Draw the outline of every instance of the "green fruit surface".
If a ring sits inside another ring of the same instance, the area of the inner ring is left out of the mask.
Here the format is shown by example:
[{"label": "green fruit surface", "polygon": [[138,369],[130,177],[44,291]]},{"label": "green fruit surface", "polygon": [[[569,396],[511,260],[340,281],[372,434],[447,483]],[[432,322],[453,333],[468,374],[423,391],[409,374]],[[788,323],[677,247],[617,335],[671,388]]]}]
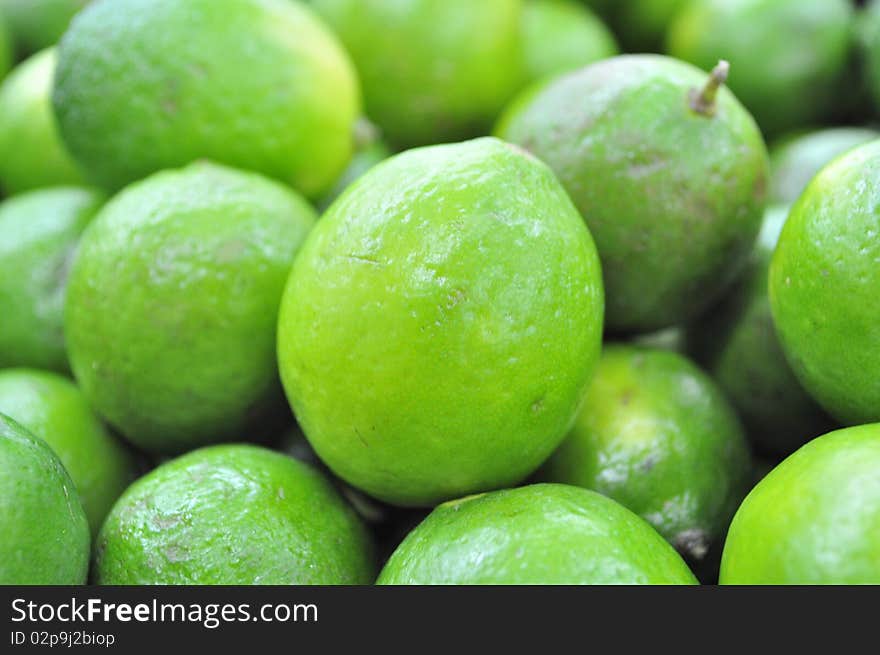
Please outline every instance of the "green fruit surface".
[{"label": "green fruit surface", "polygon": [[392,555],[379,576],[378,584],[458,584],[462,585],[485,584],[696,584],[695,578],[678,554],[644,521],[614,501],[588,490],[564,485],[540,484],[468,497],[442,504],[411,532]]},{"label": "green fruit surface", "polygon": [[788,139],[772,149],[770,155],[771,170],[769,198],[770,202],[790,204],[795,202],[815,175],[835,158],[858,146],[879,138],[880,132],[872,129],[852,127],[839,127],[810,132]]},{"label": "green fruit surface", "polygon": [[755,122],[728,90],[720,88],[714,115],[699,114],[689,106],[689,95],[706,84],[708,75],[686,64],[658,55],[627,55],[605,60],[526,92],[506,112],[495,132],[502,138],[525,148],[550,165],[564,185],[595,237],[605,276],[608,329],[618,332],[648,332],[683,322],[705,308],[732,279],[746,260],[759,230],[764,201],[767,169],[766,149]]},{"label": "green fruit surface", "polygon": [[26,369],[0,369],[0,412],[12,418],[47,443],[58,456],[77,489],[93,535],[97,534],[104,519],[115,501],[134,478],[136,473],[134,459],[118,440],[111,436],[89,406],[84,396],[72,382],[58,374]]},{"label": "green fruit surface", "polygon": [[704,558],[710,546],[721,537],[746,491],[752,470],[748,446],[736,415],[712,380],[687,359],[677,353],[626,346],[607,345],[580,413],[568,437],[548,461],[544,472],[547,480],[585,487],[606,495],[643,517],[683,554],[695,560]]},{"label": "green fruit surface", "polygon": [[810,439],[834,428],[833,422],[803,388],[788,364],[774,326],[768,292],[769,268],[774,249],[789,212],[788,206],[775,206],[767,211],[757,246],[745,271],[721,301],[687,328],[687,349],[714,378],[734,405],[746,428],[749,436],[758,449],[769,454],[788,455]]},{"label": "green fruit surface", "polygon": [[669,26],[691,0],[618,0],[616,10],[614,24],[626,49],[632,52],[661,52]]},{"label": "green fruit surface", "polygon": [[275,325],[284,284],[295,254],[315,221],[314,211],[297,193],[261,176],[200,162],[183,169],[158,173],[125,189],[106,205],[84,235],[70,273],[65,323],[72,369],[83,391],[100,414],[135,444],[148,451],[173,453],[209,443],[258,435],[247,432],[283,406],[275,354]]},{"label": "green fruit surface", "polygon": [[0,15],[6,18],[12,32],[17,49],[24,54],[36,52],[56,44],[67,28],[71,20],[90,0],[0,0]]},{"label": "green fruit surface", "polygon": [[791,584],[804,585],[827,584],[880,584],[880,457],[880,424],[871,424],[836,431],[813,440],[781,463],[760,482],[744,501],[732,523],[723,554],[720,580],[722,584]]},{"label": "green fruit surface", "polygon": [[771,264],[769,288],[773,318],[786,355],[795,373],[809,393],[841,423],[850,424],[880,421],[880,302],[880,215],[877,210],[880,200],[880,140],[854,149],[831,163],[816,176],[793,208],[783,230]]},{"label": "green fruit surface", "polygon": [[602,59],[617,55],[618,49],[614,36],[601,20],[581,4],[573,0],[527,0],[523,9],[523,52],[526,64],[526,74],[529,80],[535,81],[573,70]]},{"label": "green fruit surface", "polygon": [[378,124],[391,144],[400,148],[463,139],[485,133],[505,104],[524,82],[521,42],[521,0],[370,0],[312,0],[312,5],[336,31],[350,53],[360,75],[367,115]]},{"label": "green fruit surface", "polygon": [[287,395],[303,430],[322,460],[342,479],[383,500],[400,505],[427,505],[466,494],[514,484],[533,471],[558,446],[575,414],[600,352],[603,300],[600,267],[592,239],[562,187],[544,164],[513,146],[488,138],[463,143],[411,150],[385,161],[357,181],[324,215],[295,262],[282,303],[278,331],[279,365]]},{"label": "green fruit surface", "polygon": [[42,368],[64,372],[69,371],[63,331],[63,310],[69,265],[80,235],[104,202],[103,196],[95,190],[73,187],[59,187],[28,192],[6,200],[0,206],[0,315],[0,368],[19,366]]},{"label": "green fruit surface", "polygon": [[730,88],[753,114],[766,134],[773,135],[812,123],[825,117],[836,101],[838,79],[846,74],[853,37],[854,10],[849,0],[695,0],[687,5],[671,27],[667,45],[669,54],[704,68],[713,66],[720,58],[731,62]]},{"label": "green fruit surface", "polygon": [[6,416],[0,413],[0,530],[3,536],[0,540],[0,585],[79,585],[85,583],[88,571],[90,542],[88,523],[73,483],[58,458],[46,443]]},{"label": "green fruit surface", "polygon": [[12,37],[5,19],[1,11],[0,14],[0,79],[1,81],[12,67],[13,63],[13,48]]},{"label": "green fruit surface", "polygon": [[96,0],[79,14],[60,45],[53,100],[64,140],[87,174],[96,182],[114,190],[158,170],[182,166],[202,158],[258,172],[290,184],[308,196],[324,192],[342,171],[352,152],[352,127],[360,111],[358,83],[351,63],[337,40],[305,4],[283,0]]},{"label": "green fruit surface", "polygon": [[84,178],[60,138],[50,99],[53,77],[56,64],[56,54],[53,48],[34,55],[19,65],[0,87],[0,186],[8,195],[43,187],[80,184]]},{"label": "green fruit surface", "polygon": [[101,585],[187,584],[264,585],[369,585],[375,577],[372,543],[361,521],[325,478],[312,468],[292,458],[256,446],[226,445],[201,449],[165,463],[133,484],[113,508],[97,540],[94,581]]}]

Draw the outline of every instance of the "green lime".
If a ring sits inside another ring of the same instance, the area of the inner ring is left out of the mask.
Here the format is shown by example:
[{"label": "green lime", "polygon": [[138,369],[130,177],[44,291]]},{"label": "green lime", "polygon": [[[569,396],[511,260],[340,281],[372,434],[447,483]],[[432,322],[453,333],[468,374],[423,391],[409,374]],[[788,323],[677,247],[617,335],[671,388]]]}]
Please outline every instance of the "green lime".
[{"label": "green lime", "polygon": [[255,446],[227,445],[203,448],[167,462],[134,483],[117,502],[102,529],[97,542],[94,577],[98,585],[185,584],[266,585],[341,584],[370,584],[374,578],[373,546],[365,527],[324,477],[309,466],[287,456]]},{"label": "green lime", "polygon": [[549,481],[578,485],[606,495],[644,518],[681,553],[696,561],[705,557],[710,547],[722,537],[737,506],[748,489],[752,465],[746,440],[733,410],[710,378],[683,356],[671,352],[618,345],[606,346],[582,409],[568,437],[549,460],[543,473]]},{"label": "green lime", "polygon": [[823,119],[837,101],[837,82],[848,72],[849,54],[853,40],[854,10],[849,0],[824,0],[820,2],[799,0],[696,0],[688,3],[670,28],[667,47],[671,55],[702,67],[712,66],[720,57],[729,60],[733,66],[729,86],[753,114],[766,134],[774,135]]},{"label": "green lime", "polygon": [[68,379],[54,373],[23,369],[7,369],[0,371],[0,412],[12,418],[47,443],[58,456],[71,478],[78,492],[93,535],[97,533],[109,509],[136,475],[134,458],[106,429],[94,413],[79,389]]},{"label": "green lime", "polygon": [[526,0],[523,10],[523,46],[527,78],[535,81],[573,70],[602,59],[616,55],[618,50],[614,36],[599,18],[583,5],[573,0]]},{"label": "green lime", "polygon": [[181,166],[202,157],[283,180],[309,196],[323,193],[341,172],[352,152],[352,127],[359,113],[359,93],[355,71],[340,44],[304,4],[285,0],[96,0],[77,16],[60,45],[53,99],[64,141],[87,174],[97,182],[114,190],[156,171]]},{"label": "green lime", "polygon": [[18,50],[25,54],[35,52],[56,44],[67,28],[72,19],[90,0],[0,0],[0,15],[4,16],[9,24]]},{"label": "green lime", "polygon": [[90,543],[88,524],[73,483],[58,458],[46,443],[6,416],[0,413],[0,529],[4,537],[0,540],[0,585],[76,585],[85,583],[88,570]]},{"label": "green lime", "polygon": [[729,283],[747,258],[759,230],[766,182],[767,154],[761,135],[750,115],[722,84],[726,72],[721,65],[709,76],[687,64],[657,55],[630,55],[604,60],[525,93],[507,110],[496,131],[501,138],[522,146],[550,165],[568,191],[593,234],[602,260],[606,288],[607,326],[612,332],[648,332],[680,323],[700,313]]},{"label": "green lime", "polygon": [[378,124],[386,138],[396,147],[423,145],[466,138],[484,133],[502,108],[524,81],[520,33],[522,2],[518,0],[410,0],[312,0],[312,4],[336,31],[352,56],[362,80],[366,113]]},{"label": "green lime", "polygon": [[422,505],[516,483],[534,470],[559,443],[576,411],[598,358],[602,328],[603,300],[600,266],[590,234],[550,169],[523,151],[490,137],[463,143],[411,150],[379,164],[348,189],[323,216],[295,262],[282,303],[278,329],[279,366],[287,395],[308,439],[322,460],[342,479],[380,499],[399,505]]},{"label": "green lime", "polygon": [[771,168],[769,200],[774,203],[790,204],[796,201],[812,179],[822,168],[837,157],[858,146],[879,138],[880,132],[872,129],[853,127],[825,128],[824,129],[790,137],[771,149],[770,158]]},{"label": "green lime", "polygon": [[876,211],[880,198],[880,141],[874,141],[836,159],[816,176],[793,208],[782,232],[770,268],[770,299],[774,321],[786,355],[795,373],[811,395],[841,423],[850,424],[880,421],[880,305],[877,300],[880,289],[880,214]]},{"label": "green lime", "polygon": [[80,184],[83,179],[78,167],[68,153],[60,138],[50,98],[53,77],[56,64],[56,53],[53,48],[34,55],[19,65],[0,87],[0,185],[9,195],[32,189],[67,184]]},{"label": "green lime", "polygon": [[768,280],[771,258],[789,211],[787,206],[775,206],[768,209],[755,251],[745,271],[721,301],[687,328],[687,349],[718,383],[736,408],[745,425],[749,437],[762,452],[784,455],[790,454],[808,440],[833,428],[833,423],[801,386],[787,362],[774,326],[768,293]]},{"label": "green lime", "polygon": [[80,235],[104,202],[103,196],[90,188],[61,187],[28,192],[0,202],[0,299],[3,318],[0,322],[0,368],[19,366],[42,368],[64,372],[68,371],[62,316],[69,264]]},{"label": "green lime", "polygon": [[392,555],[379,576],[378,584],[566,584],[693,584],[697,581],[682,559],[646,522],[614,501],[588,490],[557,484],[540,484],[468,497],[442,504],[408,535]]},{"label": "green lime", "polygon": [[880,425],[874,424],[839,430],[813,440],[784,461],[766,476],[747,497],[734,518],[724,550],[720,580],[722,584],[880,584],[880,449]]},{"label": "green lime", "polygon": [[858,46],[858,51],[861,56],[862,68],[861,72],[867,84],[869,95],[874,101],[874,107],[880,106],[880,0],[869,0],[858,18],[856,31]]},{"label": "green lime", "polygon": [[12,37],[3,15],[0,11],[0,80],[2,80],[7,73],[12,68],[13,62],[13,48]]},{"label": "green lime", "polygon": [[174,453],[212,442],[244,438],[283,407],[275,354],[275,326],[284,284],[295,254],[315,221],[314,210],[295,192],[262,176],[199,162],[181,170],[161,172],[126,188],[106,205],[83,236],[70,273],[65,321],[72,370],[87,397],[101,415],[135,444],[151,452]]}]

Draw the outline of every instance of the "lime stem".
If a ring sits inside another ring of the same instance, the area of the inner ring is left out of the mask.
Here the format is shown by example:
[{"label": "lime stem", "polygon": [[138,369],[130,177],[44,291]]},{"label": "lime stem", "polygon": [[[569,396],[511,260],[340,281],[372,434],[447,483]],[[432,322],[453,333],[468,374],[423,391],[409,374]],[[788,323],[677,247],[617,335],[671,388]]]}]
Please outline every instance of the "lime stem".
[{"label": "lime stem", "polygon": [[690,98],[690,107],[696,112],[702,115],[710,117],[715,114],[716,106],[716,96],[719,89],[728,79],[730,68],[729,62],[721,59],[710,74],[709,78],[704,86],[701,90],[692,90]]}]

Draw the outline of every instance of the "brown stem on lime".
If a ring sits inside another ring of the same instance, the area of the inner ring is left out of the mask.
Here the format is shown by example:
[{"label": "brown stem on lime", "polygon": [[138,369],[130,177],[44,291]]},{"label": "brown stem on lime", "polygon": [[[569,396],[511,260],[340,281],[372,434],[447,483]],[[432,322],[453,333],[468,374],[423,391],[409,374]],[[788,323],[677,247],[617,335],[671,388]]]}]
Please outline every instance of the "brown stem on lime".
[{"label": "brown stem on lime", "polygon": [[703,88],[699,90],[695,89],[690,92],[690,105],[691,109],[700,114],[709,117],[714,116],[716,108],[716,96],[719,89],[726,81],[729,75],[730,65],[727,61],[721,60],[712,71],[706,83]]},{"label": "brown stem on lime", "polygon": [[379,128],[365,117],[359,117],[354,125],[353,132],[353,138],[356,151],[360,151],[373,144],[379,140],[380,136],[380,132]]}]

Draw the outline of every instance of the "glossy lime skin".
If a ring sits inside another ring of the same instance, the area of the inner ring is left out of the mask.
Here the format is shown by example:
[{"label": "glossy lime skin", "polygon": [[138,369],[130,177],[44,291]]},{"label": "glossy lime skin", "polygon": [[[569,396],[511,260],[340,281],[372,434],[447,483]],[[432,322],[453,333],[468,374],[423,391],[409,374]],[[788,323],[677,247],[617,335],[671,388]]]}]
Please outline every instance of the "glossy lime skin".
[{"label": "glossy lime skin", "polygon": [[400,148],[459,140],[485,133],[505,104],[524,82],[520,29],[522,0],[397,0],[312,0],[312,5],[337,33],[352,56],[362,82],[366,112],[381,128],[384,135],[394,147]]},{"label": "glossy lime skin", "polygon": [[880,216],[876,210],[880,197],[880,141],[874,141],[838,158],[815,177],[790,213],[771,263],[769,289],[773,318],[786,355],[795,373],[809,393],[841,423],[850,424],[880,421],[880,305],[877,301],[880,290]]},{"label": "glossy lime skin", "polygon": [[603,306],[600,265],[590,234],[550,169],[523,151],[492,138],[407,151],[378,165],[347,190],[324,215],[295,262],[282,303],[278,332],[279,363],[285,390],[303,430],[320,457],[340,478],[393,505],[428,505],[469,493],[514,484],[533,471],[557,447],[575,414],[600,352]]},{"label": "glossy lime skin", "polygon": [[809,440],[834,428],[834,423],[803,388],[788,364],[774,326],[768,291],[769,268],[773,252],[789,211],[788,206],[774,206],[768,210],[756,248],[745,271],[720,302],[687,328],[686,349],[711,374],[734,405],[746,428],[750,439],[761,452],[776,455],[788,455]]},{"label": "glossy lime skin", "polygon": [[13,61],[13,48],[12,37],[3,15],[0,11],[0,79],[1,81],[12,67]]},{"label": "glossy lime skin", "polygon": [[769,197],[769,202],[790,204],[795,202],[815,175],[835,158],[858,146],[879,138],[880,132],[872,129],[853,127],[838,127],[809,132],[788,139],[771,149],[770,156],[771,169]]},{"label": "glossy lime skin", "polygon": [[275,355],[275,325],[284,284],[295,254],[315,221],[314,211],[296,192],[261,176],[207,163],[198,163],[179,170],[158,173],[125,189],[106,205],[83,236],[70,273],[65,320],[71,366],[79,385],[97,411],[133,443],[150,452],[173,453],[221,440],[240,439],[247,428],[253,429],[283,405]]},{"label": "glossy lime skin", "polygon": [[0,186],[8,195],[43,187],[82,184],[83,176],[61,140],[52,108],[50,97],[56,61],[55,49],[48,49],[33,56],[18,66],[0,87]]},{"label": "glossy lime skin", "polygon": [[730,88],[753,114],[766,134],[774,135],[820,120],[827,115],[836,99],[838,79],[847,73],[848,58],[852,42],[854,10],[849,0],[824,0],[820,2],[805,2],[801,0],[695,0],[687,5],[671,27],[667,45],[669,54],[704,68],[713,66],[721,58],[731,62]]},{"label": "glossy lime skin", "polygon": [[813,440],[781,463],[760,482],[744,501],[733,520],[723,554],[720,582],[726,584],[880,584],[880,478],[880,424],[870,424],[836,431]]},{"label": "glossy lime skin", "polygon": [[105,201],[103,195],[95,190],[78,187],[58,187],[28,192],[6,200],[0,206],[0,297],[3,319],[0,323],[0,368],[22,366],[41,368],[65,372],[69,370],[63,331],[63,310],[68,270],[79,237]]},{"label": "glossy lime skin", "polygon": [[372,542],[357,516],[322,475],[306,464],[260,447],[236,444],[203,448],[163,464],[133,484],[113,508],[99,536],[96,548],[94,579],[98,585],[195,584],[264,585],[355,585],[370,584],[375,576]]},{"label": "glossy lime skin", "polygon": [[353,66],[338,41],[306,5],[286,0],[98,0],[77,16],[61,43],[53,99],[63,138],[87,174],[98,183],[114,190],[156,171],[181,166],[201,157],[264,174],[288,183],[307,195],[322,193],[342,171],[352,152],[352,127],[359,113],[359,89]]},{"label": "glossy lime skin", "polygon": [[5,17],[13,34],[16,47],[22,53],[31,53],[55,45],[67,28],[73,16],[83,8],[90,0],[0,0],[0,16]]},{"label": "glossy lime skin", "polygon": [[89,564],[90,538],[88,524],[73,483],[58,458],[46,443],[4,414],[0,414],[0,529],[4,537],[0,540],[0,585],[77,585],[85,583]]},{"label": "glossy lime skin", "polygon": [[136,475],[135,461],[127,449],[108,432],[88,404],[83,394],[70,380],[57,374],[29,369],[0,369],[0,412],[12,418],[47,443],[58,456],[71,478],[77,490],[88,520],[92,535],[96,535],[106,515],[116,500]]},{"label": "glossy lime skin", "polygon": [[712,380],[686,358],[673,352],[618,345],[606,346],[580,414],[567,438],[549,460],[544,471],[547,480],[585,487],[606,495],[646,519],[683,554],[695,560],[703,558],[712,544],[721,537],[745,493],[751,476],[751,461],[748,446],[736,415]]},{"label": "glossy lime skin", "polygon": [[526,74],[529,80],[535,81],[573,70],[602,59],[619,54],[614,36],[601,20],[588,9],[574,0],[526,0],[523,10],[523,52],[526,64]]},{"label": "glossy lime skin", "polygon": [[693,584],[697,581],[682,559],[646,522],[614,501],[588,490],[557,484],[538,484],[459,499],[442,504],[411,532],[392,555],[379,576],[378,584],[394,585],[413,584],[471,585],[480,584]]},{"label": "glossy lime skin", "polygon": [[767,151],[753,119],[728,90],[721,88],[713,117],[692,110],[687,99],[693,90],[705,86],[707,75],[689,65],[658,55],[628,55],[605,60],[559,78],[538,89],[528,91],[511,105],[496,129],[497,135],[532,152],[554,169],[594,235],[602,261],[606,287],[607,327],[614,332],[648,332],[683,322],[705,308],[735,275],[747,257],[759,229],[764,202],[767,168]]}]

